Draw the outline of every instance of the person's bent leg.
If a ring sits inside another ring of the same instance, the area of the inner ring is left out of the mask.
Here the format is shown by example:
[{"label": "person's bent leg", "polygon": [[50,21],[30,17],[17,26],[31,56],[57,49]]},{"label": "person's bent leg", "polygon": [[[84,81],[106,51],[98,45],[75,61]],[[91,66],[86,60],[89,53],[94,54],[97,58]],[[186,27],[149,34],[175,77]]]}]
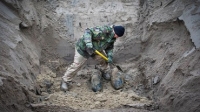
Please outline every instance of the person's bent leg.
[{"label": "person's bent leg", "polygon": [[82,66],[86,61],[88,59],[85,58],[77,52],[76,48],[75,51],[74,61],[67,69],[63,77],[62,76],[62,80],[61,89],[65,91],[68,90],[67,83],[71,81],[75,75],[76,73]]}]

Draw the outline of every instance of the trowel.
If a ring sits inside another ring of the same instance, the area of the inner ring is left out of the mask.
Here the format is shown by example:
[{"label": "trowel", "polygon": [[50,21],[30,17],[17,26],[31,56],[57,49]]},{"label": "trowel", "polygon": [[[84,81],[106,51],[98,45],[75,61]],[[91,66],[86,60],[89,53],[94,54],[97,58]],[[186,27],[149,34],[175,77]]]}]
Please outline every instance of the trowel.
[{"label": "trowel", "polygon": [[[108,58],[101,53],[99,51],[95,50],[95,53],[99,55],[104,59],[107,61],[108,61]],[[117,65],[113,63],[110,63],[113,65],[117,67],[117,69],[121,71],[122,72],[124,71],[121,69],[122,68]]]}]

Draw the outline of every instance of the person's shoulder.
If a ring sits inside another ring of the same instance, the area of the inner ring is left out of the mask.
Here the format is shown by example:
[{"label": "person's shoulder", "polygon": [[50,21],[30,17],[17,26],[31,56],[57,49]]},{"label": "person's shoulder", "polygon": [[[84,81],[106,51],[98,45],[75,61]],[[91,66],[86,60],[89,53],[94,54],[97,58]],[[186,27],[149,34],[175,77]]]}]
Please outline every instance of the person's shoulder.
[{"label": "person's shoulder", "polygon": [[105,30],[112,30],[113,29],[113,25],[105,25],[100,27],[102,28],[100,29]]}]

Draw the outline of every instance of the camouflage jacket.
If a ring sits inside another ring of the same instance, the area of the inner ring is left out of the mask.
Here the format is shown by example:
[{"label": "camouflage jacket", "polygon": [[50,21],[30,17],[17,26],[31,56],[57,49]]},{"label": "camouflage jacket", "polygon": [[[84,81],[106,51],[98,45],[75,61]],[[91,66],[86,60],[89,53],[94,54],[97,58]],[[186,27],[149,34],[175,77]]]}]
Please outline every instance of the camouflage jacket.
[{"label": "camouflage jacket", "polygon": [[102,52],[104,49],[107,55],[107,57],[111,57],[112,59],[113,51],[114,43],[116,39],[114,37],[113,27],[111,26],[100,26],[102,27],[96,26],[98,27],[88,28],[86,29],[84,35],[80,38],[76,44],[77,51],[84,57],[87,58],[89,58],[89,55],[86,50],[86,43],[92,43],[94,49],[95,49],[101,52]]}]

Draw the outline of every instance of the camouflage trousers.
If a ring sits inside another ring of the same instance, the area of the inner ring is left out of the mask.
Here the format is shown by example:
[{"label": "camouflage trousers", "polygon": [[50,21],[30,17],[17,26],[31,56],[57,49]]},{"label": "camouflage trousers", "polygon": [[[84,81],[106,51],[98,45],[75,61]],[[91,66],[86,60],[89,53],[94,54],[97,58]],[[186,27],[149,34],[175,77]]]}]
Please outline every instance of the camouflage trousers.
[{"label": "camouflage trousers", "polygon": [[[64,82],[68,82],[71,81],[78,71],[78,70],[82,69],[81,68],[87,60],[87,58],[85,58],[77,52],[77,50],[75,47],[75,54],[73,63],[68,67],[63,77],[62,78]],[[108,65],[106,62],[103,58],[98,55],[94,55],[96,56],[92,58],[95,59],[98,63],[99,68],[101,68],[101,70],[104,70],[110,67]],[[105,56],[105,53],[104,52],[100,52],[103,53]]]}]

